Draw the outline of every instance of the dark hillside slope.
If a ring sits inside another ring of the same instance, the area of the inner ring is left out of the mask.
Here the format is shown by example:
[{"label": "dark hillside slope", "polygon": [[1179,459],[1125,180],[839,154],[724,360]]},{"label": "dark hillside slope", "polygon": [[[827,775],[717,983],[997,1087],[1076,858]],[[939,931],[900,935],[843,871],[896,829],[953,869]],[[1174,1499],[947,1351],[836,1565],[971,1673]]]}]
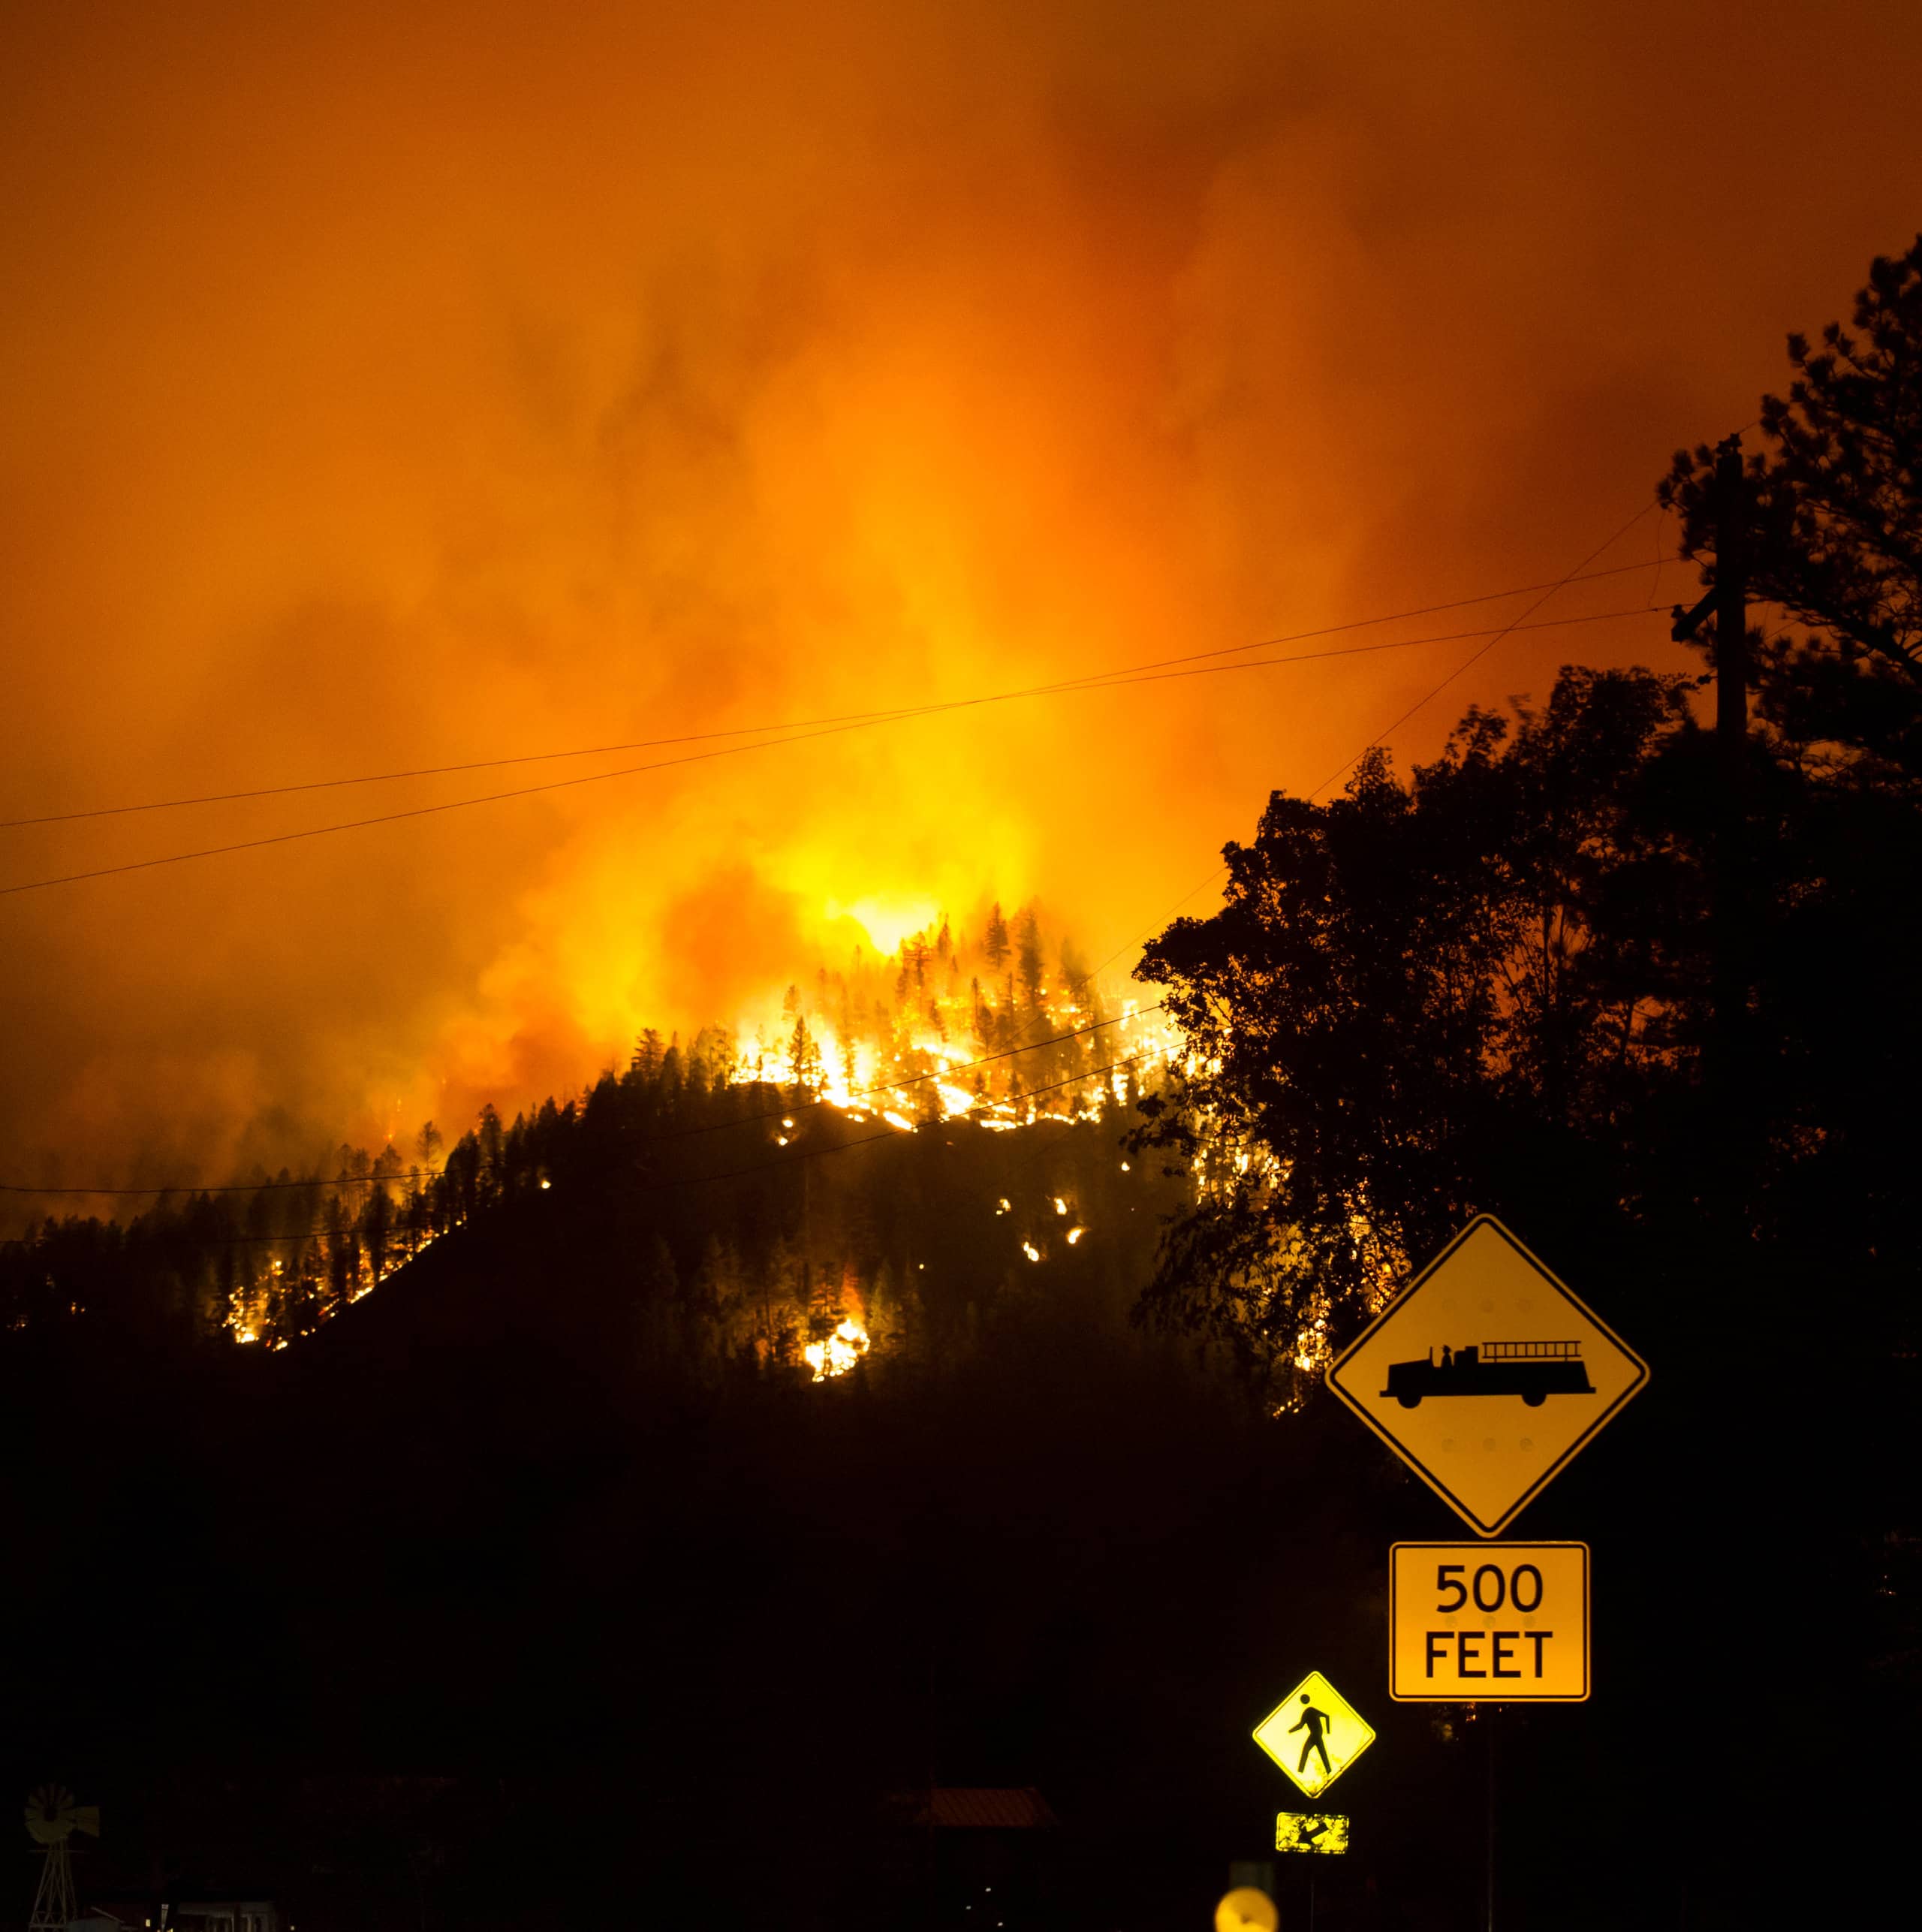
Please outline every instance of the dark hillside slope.
[{"label": "dark hillside slope", "polygon": [[[1257,1856],[1289,1791],[1246,1733],[1303,1669],[1321,1668],[1368,1713],[1381,1741],[1340,1791],[1359,1849],[1320,1894],[1330,1922],[1364,1922],[1371,1882],[1391,1924],[1438,1897],[1472,1911],[1481,1835],[1479,1744],[1381,1694],[1382,1572],[1390,1540],[1454,1534],[1454,1520],[1328,1404],[1275,1421],[1122,1319],[1152,1234],[1155,1192],[1095,1126],[893,1136],[782,1172],[780,1199],[730,1202],[712,1225],[809,1274],[852,1252],[857,1281],[908,1280],[891,1340],[834,1382],[756,1351],[703,1307],[705,1195],[689,1188],[658,1221],[620,1183],[565,1168],[503,1197],[303,1343],[273,1355],[227,1344],[156,1353],[83,1323],[0,1351],[11,1520],[38,1566],[5,1602],[9,1654],[33,1660],[16,1686],[10,1753],[20,1790],[55,1772],[109,1807],[102,1860],[262,1868],[306,1926],[559,1925],[581,1894],[635,1898],[644,1922],[734,1890],[798,1925],[914,1923],[928,1873],[893,1801],[926,1783],[1038,1785],[1060,1817],[1047,1924],[1149,1927],[1204,1912],[1228,1856]],[[1775,1638],[1725,1620],[1742,1564],[1716,1538],[1736,1457],[1704,1463],[1695,1430],[1701,1390],[1661,1361],[1649,1393],[1528,1517],[1529,1534],[1585,1537],[1596,1551],[1597,1697],[1505,1728],[1505,1841],[1514,1898],[1571,1927],[1616,1922],[1652,1894],[1737,1903],[1752,1883],[1717,1816],[1779,1815],[1802,1773],[1769,1754],[1774,1704],[1746,1688]],[[1675,1745],[1695,1752],[1702,1837],[1648,1835],[1651,1698]],[[1868,1763],[1900,1714],[1863,1706],[1842,1658],[1834,1680]],[[1791,1569],[1815,1628],[1841,1582]],[[1866,1821],[1887,1793],[1857,1769],[1838,1789]],[[556,1807],[566,1812],[567,1897],[551,1879]],[[1793,1560],[1812,1539],[1784,1519],[1772,1552]],[[341,1791],[375,1793],[342,1825]],[[636,1266],[659,1236],[671,1267]]]}]

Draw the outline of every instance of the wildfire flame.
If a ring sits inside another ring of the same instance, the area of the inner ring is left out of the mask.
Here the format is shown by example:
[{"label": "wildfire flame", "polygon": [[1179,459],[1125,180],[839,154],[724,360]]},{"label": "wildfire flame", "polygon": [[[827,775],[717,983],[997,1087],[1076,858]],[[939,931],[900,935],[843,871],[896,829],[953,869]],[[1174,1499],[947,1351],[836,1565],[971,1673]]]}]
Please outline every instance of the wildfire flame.
[{"label": "wildfire flame", "polygon": [[865,1328],[851,1316],[842,1321],[824,1340],[809,1344],[803,1349],[804,1358],[814,1370],[812,1380],[817,1383],[849,1373],[869,1351],[870,1340]]},{"label": "wildfire flame", "polygon": [[[875,911],[875,924],[860,929],[894,943],[890,949],[858,948],[839,969],[818,957],[812,975],[765,997],[740,1019],[734,1034],[742,1046],[730,1077],[737,1084],[766,1083],[798,1091],[855,1120],[872,1116],[903,1132],[966,1117],[984,1129],[1003,1132],[1044,1120],[1098,1120],[1107,1102],[1125,1099],[1130,1078],[1141,1081],[1181,1052],[1176,1029],[1131,999],[1107,1006],[1091,982],[1053,961],[1032,909],[1004,921],[997,907],[983,933],[955,935],[944,915],[910,932],[902,917],[882,918],[873,900],[830,909],[845,915]],[[796,1131],[791,1115],[780,1121],[785,1137]]]},{"label": "wildfire flame", "polygon": [[[1095,978],[1075,966],[1072,948],[1046,934],[1032,907],[1005,919],[997,906],[972,939],[920,903],[895,908],[860,903],[895,942],[891,950],[855,944],[838,969],[818,955],[806,975],[768,999],[737,1029],[707,1028],[682,1056],[706,1079],[785,1089],[764,1132],[771,1151],[802,1141],[817,1109],[911,1135],[958,1121],[983,1131],[1013,1132],[1030,1125],[1112,1122],[1115,1108],[1185,1057],[1180,1036],[1163,1015],[1106,997]],[[436,1237],[396,1155],[387,1173],[375,1163],[374,1195],[356,1197],[339,1228],[294,1237],[296,1259],[261,1258],[229,1290],[223,1320],[234,1342],[277,1349],[405,1269]],[[829,1314],[815,1301],[767,1322],[753,1343],[761,1358],[793,1364],[797,1349],[818,1383],[848,1373],[871,1352],[862,1284],[844,1282]],[[1086,1231],[1073,1202],[1050,1191],[1041,1195],[1041,1212],[1071,1249]],[[635,1070],[657,1072],[681,1047],[650,1029],[636,1042]],[[387,1211],[378,1238],[364,1239],[358,1217],[377,1202]],[[1050,1246],[1036,1232],[1019,1244],[1030,1263],[1043,1263]],[[1249,1163],[1231,1155],[1220,1167],[1245,1181]],[[994,1199],[997,1216],[1016,1213],[1011,1195]],[[534,1174],[530,1184],[550,1191],[552,1176]],[[855,925],[854,932],[872,940],[877,925]],[[925,923],[903,933],[910,912]],[[899,924],[887,927],[882,912],[898,912]]]}]

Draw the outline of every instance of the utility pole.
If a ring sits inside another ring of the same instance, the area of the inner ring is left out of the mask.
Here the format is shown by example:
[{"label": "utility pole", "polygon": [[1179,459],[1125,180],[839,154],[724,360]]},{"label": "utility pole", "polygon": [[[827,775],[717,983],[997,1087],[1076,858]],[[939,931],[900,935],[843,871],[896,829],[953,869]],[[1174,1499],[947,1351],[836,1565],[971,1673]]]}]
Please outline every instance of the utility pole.
[{"label": "utility pole", "polygon": [[1747,572],[1746,490],[1739,434],[1727,438],[1718,446],[1716,480],[1717,501],[1716,581],[1713,596],[1716,625],[1717,694],[1716,730],[1725,812],[1738,808],[1745,771],[1748,712],[1749,659],[1746,634]]},{"label": "utility pole", "polygon": [[1738,432],[1718,445],[1715,473],[1716,579],[1714,588],[1689,610],[1676,608],[1670,635],[1678,643],[1692,640],[1704,617],[1715,619],[1716,690],[1716,791],[1712,878],[1711,984],[1713,1078],[1720,1091],[1726,1133],[1739,1109],[1747,963],[1745,846],[1748,784],[1748,491]]},{"label": "utility pole", "polygon": [[1734,1129],[1743,1110],[1749,954],[1746,855],[1748,779],[1747,504],[1740,436],[1727,437],[1718,447],[1716,473],[1717,532],[1716,580],[1713,597],[1716,622],[1718,791],[1713,889],[1713,1017],[1727,1154],[1733,1157]]}]

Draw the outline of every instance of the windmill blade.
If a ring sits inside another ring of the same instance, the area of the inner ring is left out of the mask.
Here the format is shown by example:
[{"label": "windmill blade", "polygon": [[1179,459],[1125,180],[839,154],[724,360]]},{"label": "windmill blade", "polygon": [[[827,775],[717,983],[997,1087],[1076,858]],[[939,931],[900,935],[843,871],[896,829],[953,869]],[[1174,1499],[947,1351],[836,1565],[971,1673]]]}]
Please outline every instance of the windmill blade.
[{"label": "windmill blade", "polygon": [[74,1828],[96,1837],[100,1835],[100,1809],[96,1804],[74,1807],[71,1814]]}]

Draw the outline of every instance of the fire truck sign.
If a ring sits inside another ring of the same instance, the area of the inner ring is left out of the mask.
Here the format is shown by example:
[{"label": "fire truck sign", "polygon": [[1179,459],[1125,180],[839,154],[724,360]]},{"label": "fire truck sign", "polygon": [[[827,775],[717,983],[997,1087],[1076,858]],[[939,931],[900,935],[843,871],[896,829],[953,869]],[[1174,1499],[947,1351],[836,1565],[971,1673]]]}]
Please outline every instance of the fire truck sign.
[{"label": "fire truck sign", "polygon": [[1646,1382],[1648,1366],[1497,1220],[1478,1216],[1328,1369],[1328,1385],[1482,1537],[1496,1536]]}]

